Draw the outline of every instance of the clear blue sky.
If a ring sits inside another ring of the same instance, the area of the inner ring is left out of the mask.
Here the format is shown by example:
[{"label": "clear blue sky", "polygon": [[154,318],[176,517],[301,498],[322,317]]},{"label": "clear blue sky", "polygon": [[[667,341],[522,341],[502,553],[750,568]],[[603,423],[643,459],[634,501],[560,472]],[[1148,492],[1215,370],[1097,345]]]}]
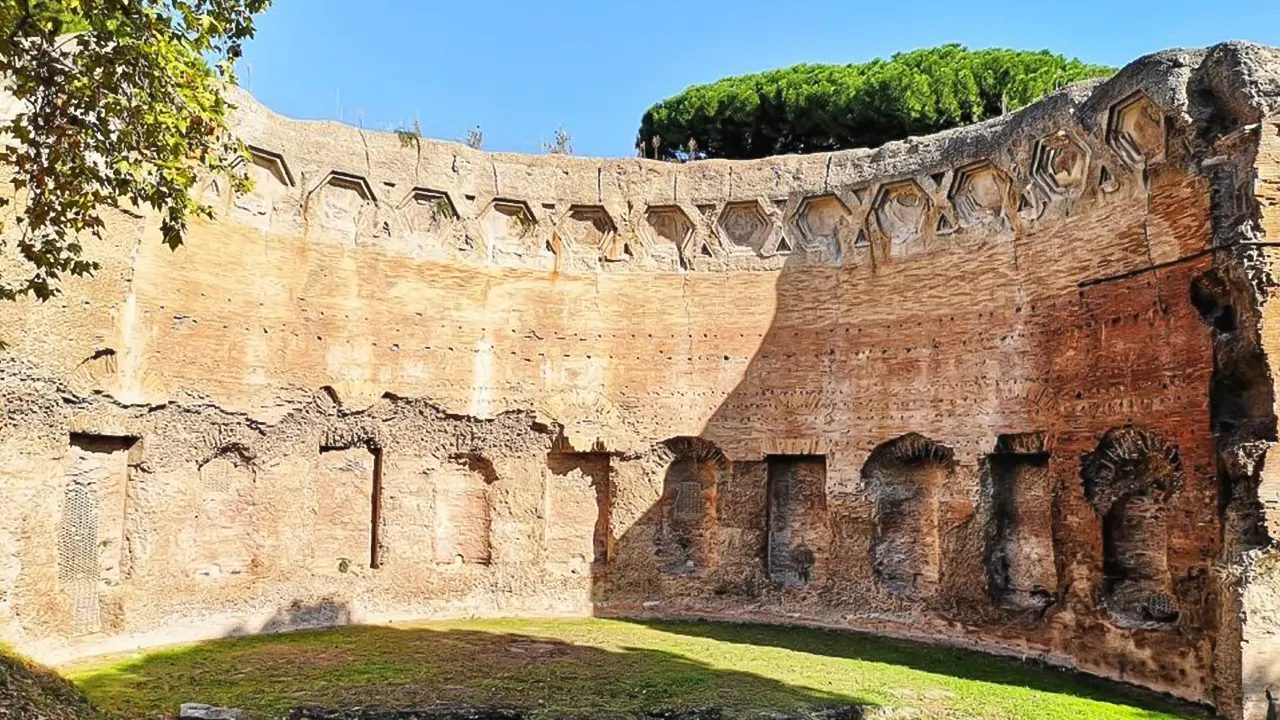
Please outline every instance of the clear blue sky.
[{"label": "clear blue sky", "polygon": [[1276,0],[974,0],[958,1],[650,0],[641,4],[616,0],[457,0],[278,0],[263,16],[239,72],[242,84],[274,110],[293,117],[337,119],[375,129],[392,129],[418,120],[425,135],[456,140],[479,124],[488,150],[536,152],[561,124],[571,134],[575,155],[630,156],[640,116],[649,105],[690,85],[727,76],[806,62],[859,62],[900,51],[957,41],[975,49],[994,46],[1050,50],[1089,61],[1118,65],[1151,51],[1238,39],[1280,45],[1280,3]]}]

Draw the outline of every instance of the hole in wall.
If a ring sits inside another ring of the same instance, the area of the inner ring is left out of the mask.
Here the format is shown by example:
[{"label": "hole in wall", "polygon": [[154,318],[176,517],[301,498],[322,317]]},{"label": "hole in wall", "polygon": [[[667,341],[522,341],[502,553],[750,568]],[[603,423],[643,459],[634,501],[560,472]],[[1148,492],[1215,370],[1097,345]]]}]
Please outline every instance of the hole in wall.
[{"label": "hole in wall", "polygon": [[1189,289],[1191,302],[1204,322],[1213,329],[1214,349],[1214,368],[1210,388],[1210,413],[1213,430],[1221,439],[1238,434],[1243,427],[1245,437],[1275,439],[1274,398],[1268,363],[1262,349],[1242,331],[1241,312],[1251,312],[1253,288],[1248,280],[1226,269],[1215,267],[1193,278]]},{"label": "hole in wall", "polygon": [[1215,268],[1193,278],[1190,288],[1190,300],[1203,320],[1219,333],[1234,333],[1238,328],[1238,317],[1232,290],[1226,280]]}]

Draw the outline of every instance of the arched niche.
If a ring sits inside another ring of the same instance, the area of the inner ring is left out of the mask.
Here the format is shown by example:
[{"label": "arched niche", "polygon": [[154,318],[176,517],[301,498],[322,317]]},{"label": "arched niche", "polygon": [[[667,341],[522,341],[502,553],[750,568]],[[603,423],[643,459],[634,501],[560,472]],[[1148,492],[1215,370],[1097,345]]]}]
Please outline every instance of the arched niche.
[{"label": "arched niche", "polygon": [[199,579],[214,580],[229,576],[241,576],[249,574],[256,562],[255,530],[257,470],[252,453],[242,445],[233,444],[219,449],[198,465],[200,499],[193,525],[197,543],[192,560],[192,574]]},{"label": "arched niche", "polygon": [[1181,487],[1182,471],[1177,450],[1156,433],[1131,426],[1111,429],[1101,439],[1095,451],[1082,456],[1082,476],[1086,498],[1102,518],[1103,546],[1103,602],[1110,617],[1119,624],[1132,627],[1155,627],[1175,623],[1180,615],[1172,594],[1172,584],[1167,558],[1168,545],[1166,510],[1168,502]]},{"label": "arched niche", "polygon": [[728,466],[725,456],[714,444],[697,437],[676,437],[661,444],[668,458],[663,477],[663,493],[659,503],[660,526],[656,538],[656,552],[662,572],[669,574],[692,574],[713,566],[715,560],[716,497],[718,479]]},{"label": "arched niche", "polygon": [[917,433],[910,433],[877,445],[862,468],[862,481],[874,505],[874,524],[871,545],[871,560],[876,582],[881,589],[893,595],[914,598],[929,597],[936,591],[941,572],[941,552],[939,534],[939,499],[943,485],[954,470],[954,455],[951,449]]}]

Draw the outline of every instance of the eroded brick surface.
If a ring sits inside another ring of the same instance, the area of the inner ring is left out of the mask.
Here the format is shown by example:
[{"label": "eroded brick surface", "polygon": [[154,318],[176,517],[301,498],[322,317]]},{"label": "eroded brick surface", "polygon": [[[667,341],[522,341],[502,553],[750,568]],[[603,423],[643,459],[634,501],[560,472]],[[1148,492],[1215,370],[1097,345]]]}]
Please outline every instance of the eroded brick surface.
[{"label": "eroded brick surface", "polygon": [[419,154],[390,135],[283,120],[241,95],[235,128],[253,150],[253,193],[231,198],[226,181],[202,189],[219,211],[217,222],[196,224],[180,253],[163,248],[149,218],[111,216],[97,278],[68,280],[64,298],[41,306],[20,300],[0,320],[0,472],[0,638],[48,660],[125,647],[311,625],[465,615],[687,615],[807,623],[906,635],[1040,657],[1218,706],[1228,716],[1265,719],[1280,664],[1280,576],[1273,550],[1280,490],[1266,457],[1275,438],[1275,242],[1280,235],[1280,58],[1265,47],[1230,45],[1139,60],[1106,83],[1073,87],[995,122],[869,151],[690,165],[493,155],[426,140]]}]

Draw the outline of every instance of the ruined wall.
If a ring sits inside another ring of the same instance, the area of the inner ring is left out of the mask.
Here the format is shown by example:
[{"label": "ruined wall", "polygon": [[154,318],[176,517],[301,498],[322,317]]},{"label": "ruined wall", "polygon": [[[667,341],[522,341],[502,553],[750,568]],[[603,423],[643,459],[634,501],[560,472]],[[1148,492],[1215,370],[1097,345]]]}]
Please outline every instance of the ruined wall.
[{"label": "ruined wall", "polygon": [[252,193],[234,197],[220,177],[201,186],[219,218],[193,227],[185,247],[171,254],[147,214],[113,216],[102,271],[46,305],[21,303],[0,318],[0,402],[0,637],[49,660],[141,644],[322,624],[460,615],[583,614],[723,617],[846,627],[1036,656],[1217,706],[1225,715],[1266,718],[1280,642],[1270,514],[1280,500],[1263,462],[1275,434],[1268,237],[1276,239],[1278,54],[1263,47],[1231,45],[1143,58],[1106,83],[1074,86],[1004,119],[873,150],[690,165],[486,154],[451,144],[278,118],[241,94],[235,127],[251,148]]}]

